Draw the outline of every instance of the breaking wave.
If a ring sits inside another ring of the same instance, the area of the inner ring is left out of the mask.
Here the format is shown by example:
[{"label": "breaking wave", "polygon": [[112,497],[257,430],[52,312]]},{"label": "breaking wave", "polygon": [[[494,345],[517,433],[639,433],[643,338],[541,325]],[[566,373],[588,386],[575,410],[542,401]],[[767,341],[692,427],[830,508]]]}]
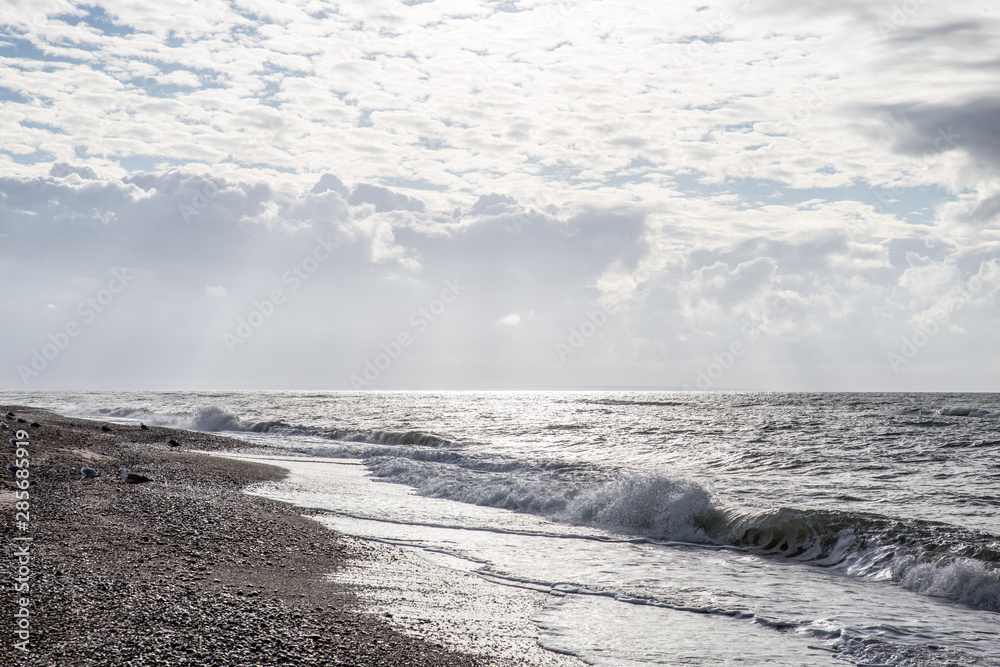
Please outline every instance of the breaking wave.
[{"label": "breaking wave", "polygon": [[[163,415],[125,407],[98,410],[103,417],[204,431],[250,432],[277,436],[272,444],[321,456],[362,459],[375,477],[383,481],[406,484],[422,495],[534,514],[554,521],[593,527],[638,538],[738,548],[766,557],[781,558],[840,571],[849,576],[892,582],[911,591],[958,602],[980,609],[1000,612],[1000,537],[968,531],[954,526],[856,512],[790,508],[751,512],[722,508],[709,490],[695,482],[659,473],[616,473],[554,461],[514,459],[495,454],[483,454],[443,435],[417,430],[356,429],[308,427],[279,421],[246,421],[222,407],[210,405],[191,412]],[[978,407],[940,407],[940,417],[918,420],[920,426],[943,426],[947,417],[998,419],[1000,414]],[[668,401],[620,401],[609,399],[604,404],[675,405]],[[572,430],[574,424],[556,423],[547,428]]]},{"label": "breaking wave", "polygon": [[595,527],[613,532],[660,541],[672,541],[739,548],[767,557],[778,557],[840,571],[860,578],[891,581],[916,592],[959,602],[981,609],[1000,612],[1000,539],[946,525],[851,512],[782,508],[760,512],[740,512],[719,507],[708,490],[695,482],[655,473],[624,473],[607,480],[586,479],[539,468],[522,469],[514,476],[497,465],[455,454],[450,460],[418,460],[397,456],[374,456],[365,462],[377,478],[414,487],[421,495],[533,514],[559,522]]},{"label": "breaking wave", "polygon": [[98,415],[114,418],[126,419],[142,411],[136,408],[125,408],[101,408],[96,411]]},{"label": "breaking wave", "polygon": [[221,431],[240,431],[249,430],[249,428],[242,424],[239,418],[235,415],[221,408],[214,406],[208,406],[197,411],[192,419],[192,426],[193,430],[214,432]]},{"label": "breaking wave", "polygon": [[[449,449],[461,448],[461,444],[437,435],[416,430],[402,431],[351,429],[333,429],[294,425],[278,420],[255,422],[241,419],[238,415],[220,406],[209,405],[190,412],[170,414],[151,413],[139,408],[101,408],[95,412],[101,416],[128,421],[145,421],[149,424],[204,432],[223,432],[272,433],[276,435],[309,436],[340,442],[392,446]],[[359,455],[371,455],[373,452],[359,451]]]},{"label": "breaking wave", "polygon": [[405,431],[370,430],[360,429],[329,429],[288,425],[280,421],[268,421],[257,423],[246,429],[253,432],[312,436],[341,442],[437,448],[460,448],[461,444],[433,434],[415,430]]},{"label": "breaking wave", "polygon": [[596,405],[621,406],[660,406],[665,407],[684,406],[688,403],[677,401],[637,400],[615,399],[580,399],[579,402],[587,404]]},{"label": "breaking wave", "polygon": [[940,414],[950,416],[957,416],[978,418],[995,419],[1000,418],[1000,412],[991,412],[985,409],[964,407],[946,407],[941,409]]},{"label": "breaking wave", "polygon": [[419,431],[411,431],[399,432],[375,430],[336,430],[325,432],[324,437],[339,441],[391,445],[400,445],[439,448],[455,448],[461,446],[456,443],[441,437]]},{"label": "breaking wave", "polygon": [[252,430],[250,426],[245,424],[234,414],[218,406],[207,406],[191,412],[167,413],[151,412],[141,407],[98,408],[92,412],[95,416],[121,420],[127,423],[140,421],[153,425],[206,432],[229,431],[245,431]]}]

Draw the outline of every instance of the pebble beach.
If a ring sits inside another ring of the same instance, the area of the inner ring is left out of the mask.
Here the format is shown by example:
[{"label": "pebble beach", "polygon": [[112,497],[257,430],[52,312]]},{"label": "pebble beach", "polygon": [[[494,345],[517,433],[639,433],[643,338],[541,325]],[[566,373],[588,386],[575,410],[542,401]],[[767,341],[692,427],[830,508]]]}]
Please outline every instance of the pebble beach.
[{"label": "pebble beach", "polygon": [[[327,575],[351,562],[376,557],[379,546],[342,536],[305,517],[301,509],[241,492],[252,483],[281,480],[287,473],[281,468],[197,453],[248,451],[247,443],[206,434],[155,427],[125,426],[64,417],[48,411],[20,406],[1,406],[0,415],[13,412],[4,441],[21,429],[29,434],[30,521],[24,531],[15,524],[16,476],[7,470],[0,492],[6,559],[15,563],[16,537],[30,536],[30,635],[26,652],[14,647],[19,595],[7,581],[2,587],[3,631],[2,664],[59,666],[136,665],[307,665],[464,666],[496,664],[480,656],[463,655],[429,639],[408,637],[392,627],[390,613],[366,613],[357,602],[357,589],[331,581]],[[151,481],[127,485],[117,473],[122,465]],[[80,471],[84,464],[100,472],[97,478],[84,479]],[[14,447],[8,445],[6,461],[14,461]],[[173,437],[180,446],[166,444]]]}]

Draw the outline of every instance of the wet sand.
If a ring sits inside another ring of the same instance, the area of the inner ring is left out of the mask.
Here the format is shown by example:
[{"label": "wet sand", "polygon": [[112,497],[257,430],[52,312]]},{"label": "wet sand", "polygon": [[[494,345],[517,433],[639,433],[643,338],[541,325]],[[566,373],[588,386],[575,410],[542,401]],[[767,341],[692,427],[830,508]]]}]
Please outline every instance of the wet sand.
[{"label": "wet sand", "polygon": [[[3,405],[0,416],[12,428],[2,432],[6,462],[13,459],[14,448],[6,442],[18,428],[30,433],[30,522],[26,533],[15,525],[14,475],[3,468],[0,502],[6,559],[0,604],[3,611],[0,664],[80,666],[101,665],[366,665],[461,666],[497,664],[494,660],[458,653],[428,638],[413,638],[393,629],[389,618],[361,611],[356,588],[334,582],[326,575],[373,556],[374,547],[342,536],[305,517],[301,509],[242,493],[248,484],[282,479],[287,472],[277,467],[200,454],[190,451],[253,451],[247,443],[202,433],[110,424],[111,432],[101,431],[102,422],[66,418],[41,409]],[[15,536],[31,536],[30,640],[28,654],[14,648],[14,612],[20,596],[12,588]],[[126,485],[117,474],[120,465],[151,479],[146,484]],[[101,472],[97,479],[82,480],[80,469],[85,463]],[[25,424],[3,416],[11,409]],[[181,446],[169,447],[167,437],[174,437]]]}]

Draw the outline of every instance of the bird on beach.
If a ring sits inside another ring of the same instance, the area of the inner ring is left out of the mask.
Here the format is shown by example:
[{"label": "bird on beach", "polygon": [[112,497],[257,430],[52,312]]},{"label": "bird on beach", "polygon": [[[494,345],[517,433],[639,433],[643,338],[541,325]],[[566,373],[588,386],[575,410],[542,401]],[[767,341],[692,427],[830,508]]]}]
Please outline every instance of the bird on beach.
[{"label": "bird on beach", "polygon": [[37,428],[41,427],[41,424],[37,422],[31,422],[28,427]]},{"label": "bird on beach", "polygon": [[140,430],[146,431],[150,428],[143,423],[140,423],[140,427],[139,425]]},{"label": "bird on beach", "polygon": [[4,422],[0,421],[0,430],[6,430],[10,427]]},{"label": "bird on beach", "polygon": [[151,481],[148,477],[131,472],[126,467],[122,466],[119,471],[119,474],[125,483],[132,484],[137,484]]},{"label": "bird on beach", "polygon": [[71,420],[70,425],[74,427],[77,426],[77,422],[74,421],[76,420]]},{"label": "bird on beach", "polygon": [[107,424],[103,424],[100,429],[104,432],[109,432],[112,430]]},{"label": "bird on beach", "polygon": [[16,417],[15,413],[11,412],[13,411],[8,411],[5,416],[9,419],[12,419]]},{"label": "bird on beach", "polygon": [[23,418],[18,418],[16,419],[17,423],[26,423],[26,420]]},{"label": "bird on beach", "polygon": [[13,474],[24,469],[20,466],[19,466],[12,462],[8,462],[6,467],[8,471]]},{"label": "bird on beach", "polygon": [[167,444],[171,447],[179,447],[180,443],[175,439],[171,437],[168,437],[166,441]]},{"label": "bird on beach", "polygon": [[99,476],[99,471],[84,464],[81,469],[81,473],[83,478],[95,478]]}]

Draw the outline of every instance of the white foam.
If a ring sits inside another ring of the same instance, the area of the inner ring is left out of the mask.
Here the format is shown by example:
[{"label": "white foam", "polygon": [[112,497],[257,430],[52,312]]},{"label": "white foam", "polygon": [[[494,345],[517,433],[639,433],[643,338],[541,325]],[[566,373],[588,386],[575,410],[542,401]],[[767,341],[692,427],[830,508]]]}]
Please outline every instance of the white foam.
[{"label": "white foam", "polygon": [[[710,543],[710,539],[697,523],[701,517],[714,511],[709,492],[694,482],[655,473],[622,474],[608,481],[568,480],[544,470],[521,469],[515,476],[492,461],[482,465],[464,458],[462,467],[395,457],[378,459],[368,462],[373,474],[384,480],[411,486],[422,495],[532,514],[571,524],[597,527],[621,533],[687,542]],[[471,466],[477,474],[469,474]]]},{"label": "white foam", "polygon": [[586,488],[568,502],[564,511],[553,518],[586,525],[592,525],[619,532],[646,535],[672,540],[701,543],[712,541],[698,524],[705,515],[714,511],[709,492],[694,482],[670,478],[660,473],[624,475],[595,487]]},{"label": "white foam", "polygon": [[[388,585],[367,575],[361,580],[384,598],[385,610],[394,613],[417,593],[431,590],[449,606],[450,592],[466,586],[468,576],[560,602],[539,615],[543,646],[581,656],[591,664],[621,665],[662,664],[745,664],[746,655],[764,656],[771,665],[825,664],[837,654],[854,655],[856,646],[839,647],[840,637],[871,637],[870,628],[898,626],[904,634],[879,645],[879,656],[894,664],[904,664],[910,637],[945,644],[940,628],[964,628],[963,636],[977,636],[995,626],[993,618],[894,586],[850,584],[852,580],[828,569],[804,567],[735,550],[621,539],[597,529],[554,524],[532,515],[414,495],[401,485],[373,483],[362,467],[325,463],[320,460],[286,463],[293,472],[287,480],[262,490],[262,494],[329,510],[318,519],[335,530],[359,537],[423,550],[422,558],[450,572],[439,582],[413,581],[411,571]],[[652,508],[637,514],[659,522],[658,508],[700,506],[698,489],[672,479],[621,480],[600,492],[577,494],[590,519],[617,522],[634,515],[628,511],[629,502],[646,503]],[[998,642],[988,639],[977,650],[988,651]],[[610,503],[606,513],[592,511],[604,500]],[[417,620],[426,603],[422,602],[411,610]]]},{"label": "white foam", "polygon": [[198,410],[191,418],[191,430],[214,432],[221,431],[240,431],[248,429],[241,423],[240,419],[234,414],[217,406],[208,406]]},{"label": "white foam", "polygon": [[970,559],[961,559],[941,564],[919,563],[911,556],[894,559],[891,567],[893,575],[905,588],[927,595],[958,601],[980,609],[992,611],[1000,611],[1000,571]]},{"label": "white foam", "polygon": [[946,407],[941,410],[941,415],[956,416],[961,416],[977,418],[994,419],[1000,418],[1000,412],[993,412],[980,408],[958,407]]}]

